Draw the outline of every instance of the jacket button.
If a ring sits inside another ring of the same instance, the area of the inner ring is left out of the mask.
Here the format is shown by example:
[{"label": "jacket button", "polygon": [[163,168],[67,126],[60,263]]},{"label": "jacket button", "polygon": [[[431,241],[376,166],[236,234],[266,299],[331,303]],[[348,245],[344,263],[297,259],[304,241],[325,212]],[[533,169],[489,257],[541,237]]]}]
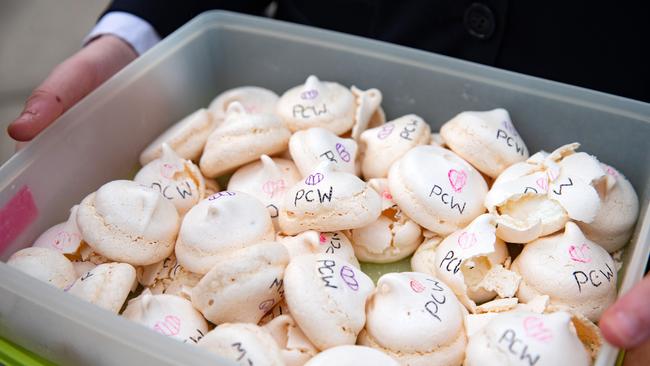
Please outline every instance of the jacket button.
[{"label": "jacket button", "polygon": [[474,3],[469,6],[465,12],[463,21],[466,29],[471,36],[481,40],[487,40],[492,36],[496,27],[494,14],[490,8],[483,4],[479,3]]}]

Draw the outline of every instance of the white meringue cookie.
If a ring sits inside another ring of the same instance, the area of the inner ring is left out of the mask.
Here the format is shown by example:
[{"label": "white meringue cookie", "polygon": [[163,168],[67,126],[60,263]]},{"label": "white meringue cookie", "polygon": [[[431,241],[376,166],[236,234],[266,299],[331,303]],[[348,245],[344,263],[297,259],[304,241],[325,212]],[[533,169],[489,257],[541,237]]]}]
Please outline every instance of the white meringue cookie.
[{"label": "white meringue cookie", "polygon": [[616,300],[616,291],[617,276],[612,258],[603,248],[587,239],[574,222],[568,222],[563,233],[538,239],[524,246],[523,250],[513,262],[511,269],[521,275],[522,279],[516,296],[522,301],[526,302],[539,295],[549,295],[551,305],[564,306],[583,315],[592,321],[597,322],[604,310]]},{"label": "white meringue cookie", "polygon": [[398,261],[414,253],[417,248],[422,242],[421,228],[400,211],[388,209],[384,211],[376,221],[363,227],[351,230],[351,238],[356,257],[362,261],[372,263],[388,263]]},{"label": "white meringue cookie", "polygon": [[205,197],[205,182],[198,167],[189,160],[186,160],[177,155],[165,142],[162,146],[162,156],[150,162],[138,171],[134,179],[135,182],[148,186],[158,191],[168,200],[174,204],[180,216],[182,216],[193,206]]},{"label": "white meringue cookie", "polygon": [[172,253],[180,224],[179,215],[174,205],[155,190],[131,181],[120,180],[106,183],[95,192],[87,196],[81,203],[77,213],[77,223],[85,242],[96,252],[111,260],[137,265],[148,265],[162,260]]},{"label": "white meringue cookie", "polygon": [[283,360],[287,366],[301,366],[318,353],[318,349],[313,345],[298,326],[290,315],[285,314],[275,318],[262,327],[271,334],[279,346]]},{"label": "white meringue cookie", "polygon": [[178,262],[189,271],[200,274],[205,274],[213,267],[215,262],[222,256],[230,252],[264,240],[273,240],[275,235],[270,216],[265,206],[258,200],[252,196],[242,192],[230,191],[221,191],[200,202],[189,211],[184,217],[176,244],[175,253]]},{"label": "white meringue cookie", "polygon": [[247,163],[257,160],[263,154],[270,155],[281,152],[287,148],[291,132],[285,127],[277,116],[273,114],[249,114],[239,102],[233,102],[228,107],[227,115],[224,123],[214,130],[209,136],[200,160],[200,168],[203,175],[209,178],[213,178],[233,170]]},{"label": "white meringue cookie", "polygon": [[627,244],[633,232],[634,226],[639,214],[639,202],[638,197],[634,189],[628,180],[618,171],[612,167],[604,164],[601,164],[612,184],[607,186],[599,209],[592,223],[576,222],[587,238],[595,242],[604,248],[610,253],[617,251]]},{"label": "white meringue cookie", "polygon": [[77,277],[73,264],[62,254],[57,250],[45,247],[29,247],[18,251],[11,255],[6,263],[11,266],[41,281],[45,282],[61,289],[65,288],[73,283]]},{"label": "white meringue cookie", "polygon": [[209,111],[215,119],[218,126],[225,119],[228,107],[231,103],[236,102],[240,103],[248,113],[255,114],[271,114],[275,113],[277,103],[279,99],[278,95],[272,91],[267,89],[255,86],[244,86],[227,90],[221,93],[213,99],[208,108]]},{"label": "white meringue cookie", "polygon": [[389,191],[387,179],[374,179],[367,184],[382,196],[382,213],[376,221],[363,227],[352,229],[350,233],[356,257],[362,261],[372,263],[388,263],[398,261],[411,255],[423,241],[421,229],[419,225],[414,222],[403,213],[392,200],[392,196]]},{"label": "white meringue cookie", "polygon": [[198,346],[232,361],[243,366],[283,366],[284,364],[280,350],[272,336],[262,328],[253,324],[243,323],[226,323],[218,326],[207,334],[198,342]]},{"label": "white meringue cookie", "polygon": [[286,194],[280,209],[279,224],[284,234],[293,235],[306,230],[316,230],[325,232],[342,230],[365,226],[376,220],[381,213],[380,209],[381,201],[379,195],[363,181],[356,176],[348,173],[333,171],[331,165],[323,163],[302,182],[297,183]]},{"label": "white meringue cookie", "polygon": [[170,127],[147,147],[141,154],[139,159],[141,165],[145,165],[151,161],[158,158],[162,155],[162,144],[166,143],[180,156],[185,159],[198,161],[208,137],[216,126],[216,121],[206,109],[199,109],[184,118]]},{"label": "white meringue cookie", "polygon": [[470,111],[460,113],[441,127],[440,133],[446,144],[450,149],[469,162],[480,171],[490,177],[495,178],[510,165],[528,159],[529,155],[527,147],[512,123],[508,111],[502,108],[498,108],[493,110],[480,112]]},{"label": "white meringue cookie", "polygon": [[535,154],[525,162],[515,164],[506,169],[495,181],[485,198],[485,205],[491,213],[499,214],[497,235],[506,242],[526,243],[562,229],[570,218],[588,223],[593,221],[600,207],[600,198],[596,189],[606,181],[605,173],[596,158],[585,153],[574,153],[580,144],[574,143],[560,147],[550,154],[542,153]]},{"label": "white meringue cookie", "polygon": [[179,296],[189,298],[189,290],[197,284],[203,275],[191,272],[182,267],[177,261],[175,255],[170,256],[162,261],[151,265],[138,267],[136,269],[138,282],[149,289],[153,295],[163,294]]},{"label": "white meringue cookie", "polygon": [[328,366],[332,365],[345,366],[397,366],[400,364],[384,353],[375,349],[369,347],[353,345],[344,345],[331,348],[320,353],[305,364],[305,366]]},{"label": "white meringue cookie", "polygon": [[315,254],[293,258],[287,267],[284,278],[285,298],[292,316],[305,334],[316,347],[321,350],[344,344],[355,344],[358,335],[365,323],[365,310],[366,300],[374,288],[374,284],[370,278],[350,263],[342,260],[336,256],[324,254]]},{"label": "white meringue cookie", "polygon": [[454,292],[460,301],[470,312],[476,312],[477,303],[481,303],[491,300],[498,294],[502,297],[513,297],[520,282],[520,277],[504,268],[505,262],[509,259],[507,247],[504,242],[495,235],[496,218],[490,214],[483,214],[471,222],[466,228],[456,231],[443,240],[434,250],[429,247],[421,247],[414,255],[411,262],[414,270],[436,276],[446,283]]},{"label": "white meringue cookie", "polygon": [[76,274],[75,278],[79,278],[80,277],[87,272],[91,271],[93,269],[98,265],[90,261],[75,261],[77,260],[71,262],[74,268]]},{"label": "white meringue cookie", "polygon": [[332,166],[332,170],[356,174],[355,162],[357,158],[357,144],[355,140],[346,138],[339,137],[327,129],[318,127],[310,128],[309,129],[295,132],[289,141],[289,150],[292,158],[299,170],[301,175],[305,177],[314,170],[323,162],[329,162]]},{"label": "white meringue cookie", "polygon": [[390,191],[394,200],[402,211],[418,224],[429,230],[441,235],[447,235],[465,226],[485,211],[483,201],[488,189],[485,181],[478,171],[468,163],[451,151],[433,145],[422,145],[413,148],[391,166],[388,177]]},{"label": "white meringue cookie", "polygon": [[352,129],[355,122],[356,102],[354,95],[348,88],[334,82],[321,81],[314,75],[308,77],[305,83],[290,89],[281,96],[277,106],[277,113],[282,119],[284,124],[293,132],[314,127],[320,127],[328,129],[338,136]]},{"label": "white meringue cookie", "polygon": [[134,267],[126,263],[107,263],[99,265],[95,268],[79,277],[66,291],[84,300],[114,313],[118,313],[122,307],[129,293],[135,288],[136,282],[136,272]]},{"label": "white meringue cookie", "polygon": [[341,232],[320,232],[309,230],[293,236],[277,235],[276,240],[287,248],[290,256],[292,258],[302,255],[307,255],[311,254],[324,253],[338,256],[354,265],[355,267],[359,268],[359,264],[354,252],[352,244],[346,235]]},{"label": "white meringue cookie", "polygon": [[[97,265],[111,262],[112,261],[94,251],[92,247],[91,247],[86,243],[82,241],[81,245],[79,249],[79,256],[82,261],[91,263]],[[84,273],[86,272],[88,271],[84,271]]]},{"label": "white meringue cookie", "polygon": [[122,315],[126,318],[143,325],[161,334],[186,343],[197,343],[208,331],[208,323],[197,310],[193,308],[191,302],[181,297],[161,294],[155,296],[146,288],[140,296],[129,301],[127,306]]},{"label": "white meringue cookie", "polygon": [[264,242],[241,249],[218,258],[214,263],[213,267],[197,284],[192,290],[191,295],[192,304],[211,322],[217,324],[232,322],[243,322],[256,323],[283,298],[283,276],[285,268],[289,262],[289,254],[284,246],[275,242]]},{"label": "white meringue cookie", "polygon": [[362,133],[369,127],[375,127],[384,123],[385,123],[385,115],[383,109],[381,108],[382,94],[379,90],[374,88],[366,90],[362,90],[353,85],[350,89],[356,99],[355,123],[354,124],[351,133],[351,138],[358,141]]},{"label": "white meringue cookie", "polygon": [[216,180],[217,179],[211,179],[203,177],[205,184],[205,193],[204,197],[210,196],[222,190],[219,184]]},{"label": "white meringue cookie", "polygon": [[461,365],[467,340],[464,325],[464,309],[451,290],[443,283],[436,278],[429,275],[415,272],[387,273],[378,280],[377,286],[367,303],[367,316],[366,327],[359,337],[359,344],[366,345],[383,351],[404,365]]},{"label": "white meringue cookie", "polygon": [[63,254],[76,254],[79,250],[83,239],[76,222],[76,216],[78,208],[78,204],[71,208],[69,217],[67,221],[56,225],[47,230],[38,237],[32,247],[37,247],[50,248],[58,251]]},{"label": "white meringue cookie", "polygon": [[283,198],[287,190],[301,179],[301,175],[298,170],[295,164],[290,160],[278,158],[271,158],[266,155],[262,155],[259,161],[253,162],[238,169],[231,177],[228,183],[228,191],[239,191],[250,194],[260,200],[268,209],[271,217],[278,228],[277,221],[280,206]]},{"label": "white meringue cookie", "polygon": [[546,366],[565,365],[586,366],[591,364],[590,358],[572,326],[570,314],[563,312],[559,312],[546,315],[533,313],[517,312],[499,314],[478,332],[469,338],[464,364],[465,366],[483,365],[527,365]]},{"label": "white meringue cookie", "polygon": [[431,133],[429,125],[420,117],[413,114],[409,114],[391,121],[381,126],[364,131],[361,135],[361,139],[363,155],[361,161],[361,170],[363,175],[366,179],[375,178],[383,178],[387,177],[390,166],[415,146],[427,144],[430,140]]}]

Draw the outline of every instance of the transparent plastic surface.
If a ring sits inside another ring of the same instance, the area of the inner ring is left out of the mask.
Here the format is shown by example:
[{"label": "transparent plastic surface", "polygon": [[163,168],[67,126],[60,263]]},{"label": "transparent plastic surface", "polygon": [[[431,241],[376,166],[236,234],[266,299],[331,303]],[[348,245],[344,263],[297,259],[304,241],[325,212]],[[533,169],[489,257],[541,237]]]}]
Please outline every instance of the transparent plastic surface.
[{"label": "transparent plastic surface", "polygon": [[[11,199],[28,188],[36,207],[24,230],[12,233],[0,222],[0,258],[3,262],[16,250],[29,246],[42,231],[67,218],[69,208],[107,181],[130,176],[144,147],[171,124],[193,111],[204,106],[221,91],[241,85],[257,85],[281,92],[302,82],[309,74],[363,88],[376,87],[384,93],[383,106],[389,119],[408,113],[418,113],[436,130],[446,121],[462,110],[481,110],[503,107],[509,111],[530,151],[549,150],[569,142],[579,141],[582,150],[617,168],[631,181],[641,200],[640,216],[631,244],[627,247],[619,294],[628,291],[642,276],[650,248],[650,216],[647,211],[650,192],[650,108],[649,104],[483,66],[421,51],[328,31],[226,12],[210,12],[197,17],[134,62],[65,114],[32,143],[0,168],[0,207],[13,218],[21,215],[20,209],[12,213]],[[68,295],[0,263],[0,335],[59,364],[178,364],[189,365],[229,363],[200,349],[171,340]],[[617,350],[606,345],[599,356],[596,365],[611,365],[615,362]]]}]

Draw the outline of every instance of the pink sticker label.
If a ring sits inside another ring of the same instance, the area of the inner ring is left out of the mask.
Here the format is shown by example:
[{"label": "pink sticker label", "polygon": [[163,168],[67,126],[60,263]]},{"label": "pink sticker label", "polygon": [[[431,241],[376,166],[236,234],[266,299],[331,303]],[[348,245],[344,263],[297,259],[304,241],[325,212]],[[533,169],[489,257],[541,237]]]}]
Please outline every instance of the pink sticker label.
[{"label": "pink sticker label", "polygon": [[551,330],[545,327],[543,319],[533,316],[525,317],[523,324],[525,332],[528,336],[542,342],[548,342],[553,338]]},{"label": "pink sticker label", "polygon": [[36,206],[30,190],[27,186],[23,186],[0,210],[0,252],[4,251],[38,216],[38,210]]},{"label": "pink sticker label", "polygon": [[166,336],[173,336],[177,335],[180,331],[181,325],[181,320],[178,316],[168,315],[163,320],[158,322],[153,326],[153,330],[157,332]]},{"label": "pink sticker label", "polygon": [[448,178],[451,186],[454,192],[458,193],[462,193],[462,190],[467,183],[467,173],[462,170],[459,171],[454,169],[448,170]]},{"label": "pink sticker label", "polygon": [[582,263],[588,263],[592,260],[589,254],[590,248],[588,245],[583,243],[581,246],[571,245],[568,250],[569,255],[571,260]]},{"label": "pink sticker label", "polygon": [[410,286],[413,291],[417,293],[420,293],[424,291],[425,289],[424,285],[418,281],[416,280],[411,280],[410,282]]},{"label": "pink sticker label", "polygon": [[459,236],[458,241],[458,245],[463,249],[467,249],[473,247],[477,242],[476,234],[468,232],[465,231]]}]

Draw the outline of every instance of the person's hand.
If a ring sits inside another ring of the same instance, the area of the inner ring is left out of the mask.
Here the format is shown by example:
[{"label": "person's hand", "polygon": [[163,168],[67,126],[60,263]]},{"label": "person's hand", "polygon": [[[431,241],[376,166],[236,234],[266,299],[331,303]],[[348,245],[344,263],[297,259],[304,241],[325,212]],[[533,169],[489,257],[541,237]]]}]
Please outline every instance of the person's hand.
[{"label": "person's hand", "polygon": [[618,347],[626,349],[632,349],[641,345],[650,339],[650,275],[646,275],[644,279],[635,286],[604,312],[599,323],[603,335],[608,342]]},{"label": "person's hand", "polygon": [[136,52],[125,42],[119,38],[107,34],[96,39],[55,68],[41,85],[36,88],[27,100],[23,112],[8,126],[8,133],[14,139],[20,141],[27,141],[33,138],[67,110],[126,65],[137,57]]}]

